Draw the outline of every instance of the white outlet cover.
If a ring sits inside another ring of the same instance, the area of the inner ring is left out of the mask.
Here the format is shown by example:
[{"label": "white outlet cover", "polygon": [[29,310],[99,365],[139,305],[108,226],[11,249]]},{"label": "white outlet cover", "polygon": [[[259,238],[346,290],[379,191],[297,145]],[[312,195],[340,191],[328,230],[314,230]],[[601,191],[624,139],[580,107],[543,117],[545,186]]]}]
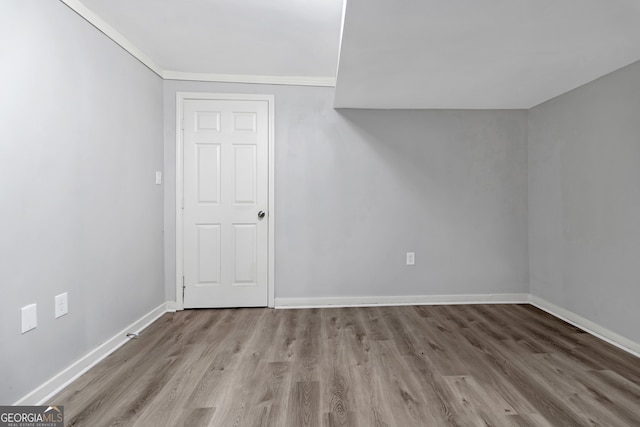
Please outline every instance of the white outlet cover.
[{"label": "white outlet cover", "polygon": [[65,293],[55,296],[55,318],[58,318],[68,313],[68,295],[65,291]]},{"label": "white outlet cover", "polygon": [[37,327],[37,304],[31,304],[21,308],[21,333],[23,334]]}]

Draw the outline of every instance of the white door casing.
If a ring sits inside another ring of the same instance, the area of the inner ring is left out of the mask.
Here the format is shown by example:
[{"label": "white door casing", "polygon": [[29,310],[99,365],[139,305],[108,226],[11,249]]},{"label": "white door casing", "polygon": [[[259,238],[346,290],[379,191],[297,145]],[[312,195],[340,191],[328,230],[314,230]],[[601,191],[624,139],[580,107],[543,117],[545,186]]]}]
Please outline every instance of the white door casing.
[{"label": "white door casing", "polygon": [[177,308],[273,306],[273,97],[260,95],[200,94],[179,93],[177,99],[178,138],[177,181]]}]

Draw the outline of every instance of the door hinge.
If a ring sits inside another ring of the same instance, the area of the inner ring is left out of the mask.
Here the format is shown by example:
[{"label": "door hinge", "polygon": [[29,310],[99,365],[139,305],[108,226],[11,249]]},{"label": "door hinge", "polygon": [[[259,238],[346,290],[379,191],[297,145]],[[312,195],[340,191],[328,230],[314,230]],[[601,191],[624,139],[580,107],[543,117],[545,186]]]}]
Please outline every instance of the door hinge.
[{"label": "door hinge", "polygon": [[185,285],[185,280],[183,275],[182,278],[182,282],[183,296],[182,294],[183,304],[184,302],[185,290],[186,286]]}]

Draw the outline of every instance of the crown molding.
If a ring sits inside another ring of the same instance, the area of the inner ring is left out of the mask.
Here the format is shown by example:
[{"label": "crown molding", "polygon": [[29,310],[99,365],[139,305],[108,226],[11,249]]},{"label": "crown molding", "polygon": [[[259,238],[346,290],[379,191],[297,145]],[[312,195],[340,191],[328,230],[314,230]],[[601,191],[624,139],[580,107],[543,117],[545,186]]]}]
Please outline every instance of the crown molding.
[{"label": "crown molding", "polygon": [[281,85],[335,87],[336,78],[327,76],[272,76],[198,73],[164,70],[140,49],[96,14],[88,8],[79,0],[59,0],[64,4],[138,60],[163,79],[168,80],[200,81],[211,82],[243,83],[256,84]]},{"label": "crown molding", "polygon": [[80,0],[59,0],[64,4],[113,41],[159,76],[162,77],[163,70],[149,57],[139,49],[130,41],[88,8]]},{"label": "crown molding", "polygon": [[167,80],[201,81],[208,82],[242,83],[253,84],[280,85],[308,86],[331,87],[335,87],[336,77],[320,76],[277,76],[255,75],[217,74],[183,72],[166,70],[162,73],[162,77]]}]

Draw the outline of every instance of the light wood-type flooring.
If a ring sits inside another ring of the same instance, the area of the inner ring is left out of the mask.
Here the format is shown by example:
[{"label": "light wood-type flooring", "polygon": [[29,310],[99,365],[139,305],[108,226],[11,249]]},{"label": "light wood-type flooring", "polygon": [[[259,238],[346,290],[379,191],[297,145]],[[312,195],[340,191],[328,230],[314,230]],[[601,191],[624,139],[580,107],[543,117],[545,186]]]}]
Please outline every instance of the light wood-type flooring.
[{"label": "light wood-type flooring", "polygon": [[488,426],[640,426],[640,360],[529,305],[457,305],[283,310],[261,309],[190,310],[167,314],[58,394],[49,403],[64,406],[67,426],[294,426]]}]

